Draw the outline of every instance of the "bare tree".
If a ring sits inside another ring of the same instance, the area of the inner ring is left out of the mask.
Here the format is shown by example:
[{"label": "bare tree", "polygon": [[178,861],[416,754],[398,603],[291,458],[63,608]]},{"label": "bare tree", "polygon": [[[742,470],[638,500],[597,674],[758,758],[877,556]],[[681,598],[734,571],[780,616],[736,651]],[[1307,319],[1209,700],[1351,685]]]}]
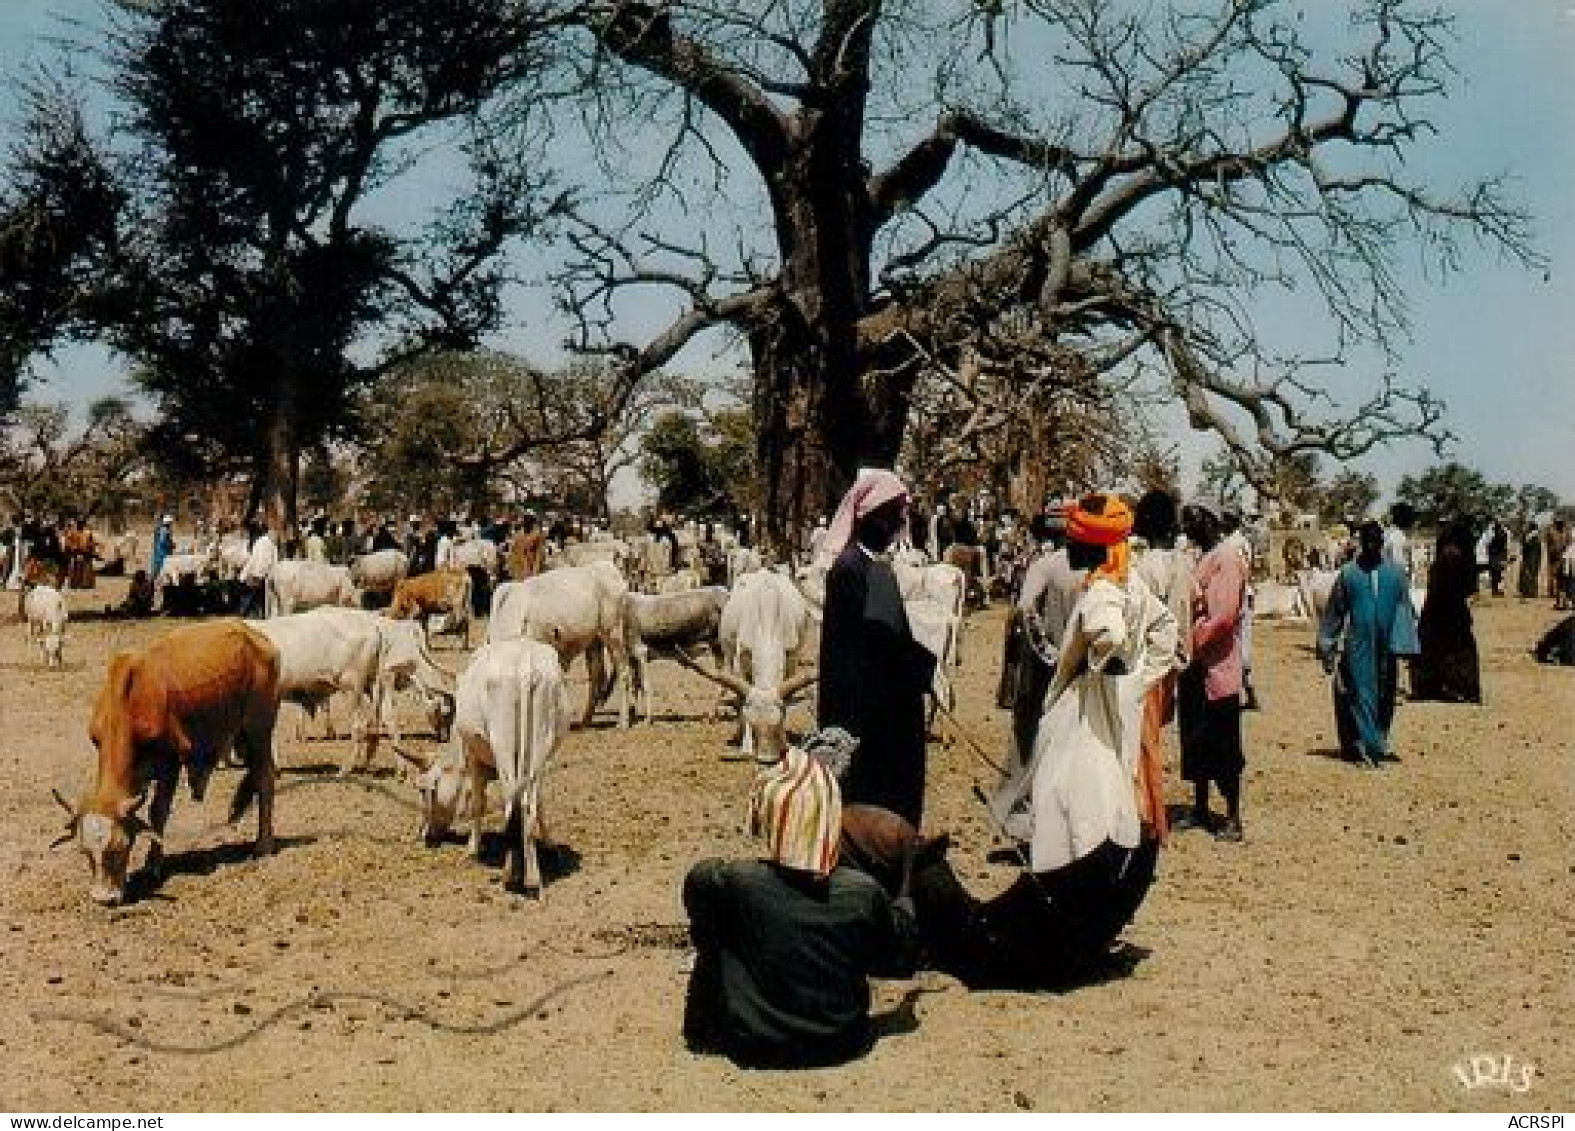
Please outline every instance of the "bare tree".
[{"label": "bare tree", "polygon": [[87,409],[85,422],[73,428],[70,407],[61,403],[23,403],[5,428],[0,430],[0,490],[4,493],[7,510],[79,514],[87,517],[115,507],[133,488],[132,479],[147,467],[144,442],[148,427],[135,416],[126,400],[110,397],[94,401]]},{"label": "bare tree", "polygon": [[[624,216],[579,216],[568,283],[581,346],[612,352],[631,386],[708,328],[729,327],[749,346],[768,532],[778,537],[822,509],[862,462],[891,463],[898,455],[917,382],[932,358],[954,369],[968,350],[995,361],[1045,347],[1084,354],[1093,372],[1146,365],[1185,408],[1193,427],[1214,429],[1243,462],[1319,450],[1346,460],[1396,435],[1439,434],[1442,405],[1385,372],[1364,404],[1337,404],[1326,392],[1322,366],[1338,364],[1357,343],[1395,346],[1408,328],[1395,273],[1401,250],[1414,244],[1446,271],[1460,265],[1460,237],[1472,235],[1529,264],[1526,222],[1492,180],[1441,193],[1408,180],[1403,158],[1434,129],[1426,114],[1446,94],[1448,18],[1397,0],[1353,2],[1346,40],[1331,50],[1303,30],[1301,6],[1258,0],[1133,5],[1092,0],[1027,0],[1021,5],[884,4],[879,1],[587,0],[566,13],[588,33],[584,66],[597,85],[581,106],[626,176],[633,146],[606,141],[668,129],[669,144]],[[1295,288],[1316,293],[1329,317],[1329,346],[1316,357],[1281,356],[1253,324],[1256,295]],[[663,288],[678,304],[668,325],[639,340],[610,333],[616,296],[631,288]],[[728,199],[747,201],[734,241],[693,219]],[[673,200],[685,204],[683,232],[656,222]]]}]

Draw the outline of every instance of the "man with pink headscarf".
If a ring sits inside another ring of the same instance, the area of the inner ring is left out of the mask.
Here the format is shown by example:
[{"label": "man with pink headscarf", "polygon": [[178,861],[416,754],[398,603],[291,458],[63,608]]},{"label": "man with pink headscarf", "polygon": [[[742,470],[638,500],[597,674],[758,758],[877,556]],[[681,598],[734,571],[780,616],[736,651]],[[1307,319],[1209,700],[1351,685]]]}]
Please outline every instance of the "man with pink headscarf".
[{"label": "man with pink headscarf", "polygon": [[861,741],[842,789],[848,804],[872,805],[892,811],[919,829],[924,801],[927,724],[923,698],[934,677],[935,656],[914,640],[896,578],[885,552],[906,525],[910,494],[900,479],[889,470],[864,469],[844,497],[820,547],[820,562],[831,564],[827,577],[819,671],[818,725],[842,728]]}]

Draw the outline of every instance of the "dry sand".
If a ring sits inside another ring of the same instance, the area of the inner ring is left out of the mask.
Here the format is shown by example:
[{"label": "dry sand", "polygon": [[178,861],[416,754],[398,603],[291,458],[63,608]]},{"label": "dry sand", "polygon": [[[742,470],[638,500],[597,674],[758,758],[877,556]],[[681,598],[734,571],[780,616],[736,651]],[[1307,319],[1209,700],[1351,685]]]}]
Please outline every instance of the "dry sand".
[{"label": "dry sand", "polygon": [[[280,726],[279,854],[250,860],[254,819],[221,825],[235,773],[225,770],[202,805],[180,794],[169,836],[173,875],[129,907],[111,913],[88,903],[86,865],[73,848],[47,849],[63,822],[49,787],[75,798],[93,774],[85,720],[112,651],[165,632],[169,622],[72,622],[64,672],[45,672],[20,623],[0,625],[0,1108],[14,1111],[327,1110],[1554,1110],[1575,1107],[1575,1048],[1566,1031],[1572,1001],[1571,820],[1575,671],[1536,666],[1526,650],[1554,616],[1549,602],[1492,599],[1476,607],[1487,705],[1403,704],[1396,728],[1399,767],[1358,772],[1335,759],[1329,698],[1304,625],[1259,624],[1257,678],[1265,709],[1247,716],[1246,845],[1230,846],[1193,831],[1172,840],[1153,891],[1125,935],[1130,973],[1060,994],[971,993],[939,973],[877,986],[883,1038],[865,1060],[838,1069],[761,1074],[686,1052],[679,1035],[686,933],[678,894],[685,868],[703,855],[751,853],[740,823],[752,766],[724,758],[728,726],[710,719],[711,689],[671,663],[657,666],[659,722],[623,733],[608,712],[566,740],[544,790],[554,851],[541,903],[503,893],[496,866],[472,862],[458,842],[431,851],[419,844],[410,794],[390,770],[346,784],[334,776],[342,742],[294,739],[290,720]],[[992,775],[943,725],[931,752],[929,820],[955,834],[958,873],[981,894],[1004,887],[1011,873],[984,860],[994,842],[970,789]],[[990,750],[1001,750],[1006,717],[992,705],[1003,617],[996,609],[972,617],[964,649],[959,718]],[[1536,1070],[1524,1094],[1490,1083],[1467,1090],[1454,1069],[1476,1055]],[[70,597],[79,613],[120,598],[122,581]]]}]

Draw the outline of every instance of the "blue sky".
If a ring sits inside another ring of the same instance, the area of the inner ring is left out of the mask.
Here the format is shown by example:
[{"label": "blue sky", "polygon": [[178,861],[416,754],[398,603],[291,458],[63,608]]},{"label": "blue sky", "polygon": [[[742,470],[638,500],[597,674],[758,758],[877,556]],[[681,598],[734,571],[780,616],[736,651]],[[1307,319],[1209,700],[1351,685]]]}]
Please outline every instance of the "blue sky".
[{"label": "blue sky", "polygon": [[[1443,188],[1497,172],[1514,177],[1516,194],[1534,215],[1537,246],[1548,262],[1547,272],[1528,272],[1485,249],[1469,256],[1465,272],[1441,282],[1415,273],[1406,277],[1415,340],[1404,352],[1397,375],[1406,384],[1427,386],[1449,404],[1448,424],[1459,439],[1450,455],[1483,471],[1493,481],[1546,484],[1567,501],[1575,500],[1575,140],[1575,0],[1445,0],[1439,6],[1456,17],[1460,43],[1450,54],[1460,73],[1451,99],[1433,115],[1440,134],[1415,155],[1413,174]],[[94,0],[0,0],[0,81],[8,83],[33,59],[51,52],[47,37],[62,30],[61,19],[90,18],[99,10]],[[113,366],[96,350],[67,350],[56,365],[41,367],[37,396],[76,400],[125,389]],[[1373,454],[1355,466],[1376,473],[1385,488],[1436,461],[1429,446],[1410,440]],[[1214,442],[1185,432],[1178,424],[1175,434],[1190,470]],[[0,139],[12,123],[6,102],[0,102]],[[1295,336],[1295,326],[1275,327],[1272,316],[1260,329]]]}]

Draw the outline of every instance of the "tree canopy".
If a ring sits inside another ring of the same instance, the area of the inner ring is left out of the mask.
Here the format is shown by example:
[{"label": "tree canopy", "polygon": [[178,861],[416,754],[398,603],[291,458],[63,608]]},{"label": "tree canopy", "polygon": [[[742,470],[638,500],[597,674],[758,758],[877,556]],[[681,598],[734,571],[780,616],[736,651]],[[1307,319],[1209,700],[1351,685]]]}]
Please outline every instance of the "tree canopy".
[{"label": "tree canopy", "polygon": [[[499,326],[508,246],[523,237],[559,235],[550,281],[571,325],[571,347],[608,360],[607,396],[589,424],[610,429],[642,384],[708,330],[732,333],[748,352],[760,506],[771,541],[827,509],[861,464],[896,462],[930,380],[971,370],[992,374],[990,397],[946,409],[980,421],[1010,405],[1045,414],[1048,431],[1080,426],[1078,412],[1159,396],[1182,407],[1191,426],[1214,430],[1252,483],[1312,452],[1346,462],[1398,435],[1444,439],[1442,404],[1392,371],[1409,326],[1399,271],[1411,256],[1446,273],[1461,266],[1469,240],[1533,265],[1526,218],[1492,177],[1457,186],[1424,184],[1410,170],[1451,80],[1449,18],[1409,0],[1343,0],[1349,19],[1309,28],[1292,0],[1028,0],[1021,4],[859,0],[123,0],[107,60],[136,148],[117,163],[79,140],[66,104],[40,102],[29,150],[45,160],[14,169],[3,215],[45,215],[49,240],[0,229],[0,283],[34,274],[33,288],[0,313],[10,369],[75,322],[59,313],[85,285],[98,335],[138,362],[172,437],[209,437],[258,469],[257,500],[291,511],[301,451],[357,430],[359,396],[401,359],[429,349],[471,349]],[[371,220],[369,202],[435,148],[463,156],[466,181],[420,226]],[[1259,324],[1264,301],[1295,303],[1307,340],[1270,341]],[[1358,357],[1379,359],[1362,393],[1336,392],[1333,376]],[[475,458],[499,467],[540,441],[523,434]],[[77,208],[120,221],[63,239]],[[85,171],[86,205],[65,193],[72,170]],[[628,319],[633,296],[665,296]]]}]

